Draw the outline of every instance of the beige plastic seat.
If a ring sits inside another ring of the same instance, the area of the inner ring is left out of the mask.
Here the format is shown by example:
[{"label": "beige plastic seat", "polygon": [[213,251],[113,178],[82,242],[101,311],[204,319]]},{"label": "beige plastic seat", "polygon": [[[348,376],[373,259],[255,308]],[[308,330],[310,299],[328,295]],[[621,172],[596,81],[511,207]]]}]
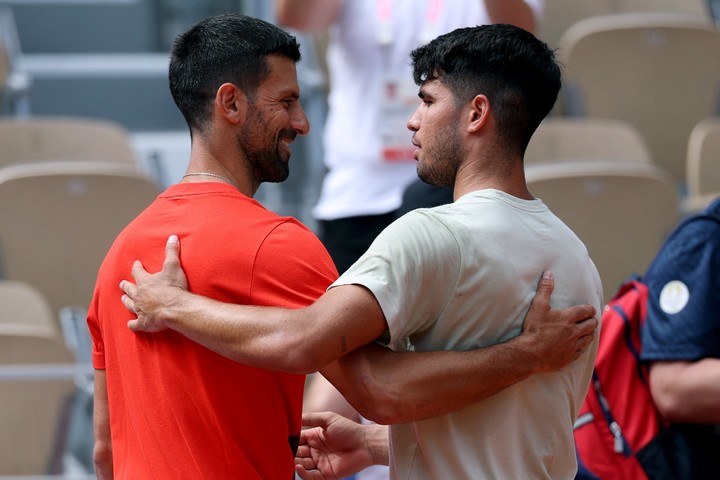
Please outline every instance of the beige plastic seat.
[{"label": "beige plastic seat", "polygon": [[688,193],[684,206],[686,213],[696,212],[705,208],[715,198],[720,194],[720,116],[701,120],[691,133],[688,142],[687,165]]},{"label": "beige plastic seat", "polygon": [[137,173],[132,166],[117,163],[80,161],[76,162],[54,162],[16,165],[0,169],[0,265],[5,278],[26,282],[36,287],[48,300],[55,315],[64,307],[87,308],[91,299],[98,268],[117,234],[159,194],[158,188],[150,179]]},{"label": "beige plastic seat", "polygon": [[560,39],[567,29],[575,23],[586,18],[623,13],[677,13],[710,16],[707,0],[545,0],[544,15],[539,27],[539,37],[552,46],[557,46]]},{"label": "beige plastic seat", "polygon": [[544,12],[542,20],[539,26],[538,36],[551,46],[556,47],[560,39],[567,29],[576,22],[583,19],[591,17],[611,14],[615,12],[614,0],[545,0]]},{"label": "beige plastic seat", "polygon": [[540,125],[531,139],[525,154],[525,165],[543,162],[590,160],[610,160],[651,162],[650,153],[641,135],[632,125],[621,120],[590,118],[564,118],[552,117],[544,120]]},{"label": "beige plastic seat", "polygon": [[48,302],[38,289],[24,282],[11,280],[0,280],[0,304],[2,308],[0,315],[0,325],[7,324],[32,325],[42,328],[54,328],[59,336],[60,332],[54,319],[54,314]]},{"label": "beige plastic seat", "polygon": [[620,13],[649,13],[654,12],[691,14],[700,15],[709,15],[708,0],[614,0],[614,11]]},{"label": "beige plastic seat", "polygon": [[[68,402],[76,388],[72,378],[28,378],[18,375],[11,378],[0,375],[0,422],[2,433],[0,437],[0,475],[41,475],[52,471],[61,446],[60,441],[68,419]],[[47,301],[35,288],[22,282],[0,281],[0,348],[0,368],[40,365],[67,365],[75,361],[65,345]]]},{"label": "beige plastic seat", "polygon": [[572,229],[585,244],[600,273],[604,288],[605,301],[609,300],[624,280],[633,273],[643,274],[666,236],[679,218],[678,198],[672,178],[654,164],[639,162],[599,161],[580,161],[531,165],[526,168],[527,181],[531,193],[542,200],[550,209]]},{"label": "beige plastic seat", "polygon": [[581,20],[568,29],[561,39],[559,48],[560,58],[565,67],[565,84],[563,91],[565,114],[601,118],[619,119],[629,122],[641,133],[647,144],[654,162],[668,172],[681,185],[686,181],[685,163],[687,140],[691,130],[701,119],[713,115],[716,110],[720,87],[720,32],[716,31],[707,17],[695,15],[645,13],[595,17]]},{"label": "beige plastic seat", "polygon": [[137,166],[138,162],[128,132],[118,124],[106,120],[56,116],[37,116],[26,118],[10,118],[0,119],[0,166],[22,163],[44,161],[85,160],[115,162]]}]

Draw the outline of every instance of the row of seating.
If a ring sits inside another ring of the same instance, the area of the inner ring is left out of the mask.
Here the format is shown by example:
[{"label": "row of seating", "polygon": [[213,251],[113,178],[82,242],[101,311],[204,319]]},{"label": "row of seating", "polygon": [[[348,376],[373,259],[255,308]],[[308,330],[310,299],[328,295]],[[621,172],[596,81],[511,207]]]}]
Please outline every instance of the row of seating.
[{"label": "row of seating", "polygon": [[652,160],[663,168],[681,185],[686,181],[685,155],[690,131],[702,120],[720,114],[720,33],[705,16],[666,14],[625,14],[589,18],[576,22],[565,33],[559,41],[559,58],[564,67],[564,84],[556,115],[578,117],[602,118],[623,120],[631,124],[640,132],[650,151]]},{"label": "row of seating", "polygon": [[568,28],[575,23],[586,18],[607,15],[630,13],[657,13],[692,14],[705,16],[709,18],[713,16],[710,6],[716,0],[594,0],[590,1],[574,0],[545,0],[544,14],[540,27],[539,37],[553,46],[557,46],[559,40]]},{"label": "row of seating", "polygon": [[[40,117],[35,119],[0,121],[0,226],[0,277],[24,281],[40,289],[56,312],[65,307],[86,307],[90,300],[98,266],[117,233],[159,193],[158,185],[139,170],[133,156],[129,138],[120,127],[106,122],[77,119]],[[549,182],[549,176],[580,179],[592,176],[585,164],[576,170],[576,164],[593,161],[598,169],[592,175],[635,175],[639,170],[650,171],[673,191],[673,208],[667,211],[665,225],[673,225],[679,216],[701,209],[720,192],[720,118],[706,118],[693,129],[687,147],[688,195],[682,204],[684,189],[677,190],[675,181],[662,166],[656,164],[641,134],[630,124],[621,120],[552,117],[545,120],[529,144],[526,154],[528,181],[537,196],[558,199],[548,203],[577,231],[583,231],[585,224],[572,222],[570,218],[584,219],[586,223],[593,223],[592,215],[579,215],[581,191],[559,190],[547,193],[535,185],[539,177]],[[645,262],[619,262],[603,277],[611,291],[628,272],[627,265],[641,272]],[[623,212],[622,204],[614,202],[596,206],[598,212]],[[646,258],[659,244],[661,237],[646,248],[646,254],[634,258]],[[597,258],[601,271],[614,260]],[[630,162],[647,164],[642,167],[634,165],[631,170],[621,165]],[[585,235],[587,244],[603,236]],[[104,152],[109,160],[95,161]],[[539,168],[541,163],[564,164]]]},{"label": "row of seating", "polygon": [[98,269],[114,237],[160,193],[157,183],[143,172],[135,157],[129,135],[123,128],[111,122],[76,118],[31,117],[23,120],[8,118],[0,120],[0,301],[4,308],[0,314],[0,395],[3,405],[0,414],[3,431],[0,442],[0,475],[33,475],[92,472],[92,375],[89,334],[85,325],[86,310],[91,298]]},{"label": "row of seating", "polygon": [[592,160],[614,160],[652,163],[663,170],[677,189],[679,198],[681,215],[685,215],[702,210],[715,197],[720,194],[720,115],[702,119],[693,127],[684,142],[684,150],[677,162],[685,172],[685,181],[679,181],[655,161],[641,133],[631,124],[623,120],[585,117],[550,117],[542,123],[529,143],[525,157],[526,165],[531,166],[537,163],[553,163],[561,161]]},{"label": "row of seating", "polygon": [[72,405],[78,388],[83,382],[72,370],[76,364],[72,352],[67,348],[57,322],[55,313],[42,293],[33,286],[23,282],[0,279],[0,303],[3,307],[0,311],[0,397],[2,401],[0,412],[0,423],[3,433],[0,437],[0,475],[38,475],[65,471],[62,466],[73,410]]}]

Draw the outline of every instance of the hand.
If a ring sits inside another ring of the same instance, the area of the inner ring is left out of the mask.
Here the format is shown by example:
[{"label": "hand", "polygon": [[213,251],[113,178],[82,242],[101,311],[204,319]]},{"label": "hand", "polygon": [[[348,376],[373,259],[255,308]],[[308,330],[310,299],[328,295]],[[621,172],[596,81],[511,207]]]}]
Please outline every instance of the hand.
[{"label": "hand", "polygon": [[371,425],[363,425],[332,412],[303,413],[303,426],[312,427],[301,432],[300,443],[295,460],[297,473],[303,480],[341,479],[349,476],[375,463],[371,452],[367,445],[366,432],[371,429],[387,429],[383,426]]},{"label": "hand", "polygon": [[554,287],[554,278],[551,272],[545,272],[539,283],[537,291],[523,325],[523,336],[527,343],[527,348],[535,353],[537,359],[535,363],[536,372],[544,372],[555,371],[562,368],[578,358],[593,341],[599,321],[594,317],[596,312],[592,305],[580,305],[558,310],[550,308],[549,300]]},{"label": "hand", "polygon": [[180,264],[179,253],[180,246],[178,237],[173,235],[168,238],[163,266],[160,272],[153,274],[147,272],[140,261],[135,261],[132,268],[132,275],[136,284],[124,279],[120,284],[120,288],[126,293],[122,297],[122,301],[125,307],[133,313],[137,315],[137,319],[128,322],[128,326],[132,331],[156,332],[168,328],[167,315],[180,300],[182,293],[188,290],[187,278]]}]

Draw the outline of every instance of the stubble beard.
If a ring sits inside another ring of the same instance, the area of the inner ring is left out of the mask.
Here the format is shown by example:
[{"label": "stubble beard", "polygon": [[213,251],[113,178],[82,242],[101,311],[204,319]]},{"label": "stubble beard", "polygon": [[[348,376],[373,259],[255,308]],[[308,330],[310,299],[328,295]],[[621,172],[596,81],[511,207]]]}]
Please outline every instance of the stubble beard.
[{"label": "stubble beard", "polygon": [[280,131],[277,137],[272,136],[268,133],[270,130],[264,117],[257,109],[251,106],[246,117],[247,124],[237,136],[237,144],[247,159],[248,165],[258,184],[264,182],[278,183],[286,180],[289,175],[289,154],[283,154],[280,150],[280,138],[295,138],[296,133],[292,130],[284,129]]},{"label": "stubble beard", "polygon": [[423,159],[417,163],[417,172],[418,176],[422,181],[431,185],[442,187],[451,186],[455,184],[456,176],[464,154],[464,149],[461,136],[457,130],[457,125],[451,123],[442,129],[435,137],[436,141],[427,145],[422,148]]}]

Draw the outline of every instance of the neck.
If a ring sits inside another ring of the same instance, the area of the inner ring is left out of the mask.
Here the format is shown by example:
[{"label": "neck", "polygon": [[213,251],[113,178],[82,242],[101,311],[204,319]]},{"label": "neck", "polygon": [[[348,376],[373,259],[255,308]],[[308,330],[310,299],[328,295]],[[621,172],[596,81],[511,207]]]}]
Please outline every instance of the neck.
[{"label": "neck", "polygon": [[470,192],[485,189],[493,189],[501,191],[518,198],[532,201],[534,198],[527,188],[524,171],[523,159],[519,159],[510,163],[506,163],[510,168],[497,168],[498,162],[470,162],[459,169],[456,178],[453,194],[455,200]]},{"label": "neck", "polygon": [[245,196],[253,197],[255,190],[247,176],[240,167],[245,163],[234,154],[233,149],[216,147],[212,142],[197,134],[193,139],[190,160],[185,174],[182,181],[187,182],[214,181],[227,183],[235,187]]},{"label": "neck", "polygon": [[219,174],[214,173],[210,172],[189,172],[184,174],[182,178],[197,176],[201,176],[213,178],[217,179],[234,187],[239,190],[240,190],[239,186],[231,180]]}]

